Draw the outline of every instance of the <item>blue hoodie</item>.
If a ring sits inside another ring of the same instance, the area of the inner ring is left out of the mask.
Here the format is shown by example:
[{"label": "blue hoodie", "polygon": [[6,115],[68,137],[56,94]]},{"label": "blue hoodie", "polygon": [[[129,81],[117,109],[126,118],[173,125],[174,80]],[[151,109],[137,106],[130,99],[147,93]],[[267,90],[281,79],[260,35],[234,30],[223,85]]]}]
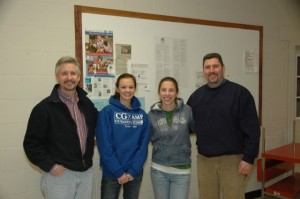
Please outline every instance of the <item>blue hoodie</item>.
[{"label": "blue hoodie", "polygon": [[100,165],[103,169],[102,175],[118,178],[122,176],[124,173],[128,173],[135,178],[139,174],[143,173],[143,166],[147,158],[148,153],[149,123],[147,115],[143,109],[141,109],[141,105],[139,101],[136,97],[133,97],[131,103],[132,109],[129,109],[125,106],[117,99],[111,96],[109,100],[110,105],[106,106],[100,111],[97,122],[96,133],[97,144],[100,154]]}]

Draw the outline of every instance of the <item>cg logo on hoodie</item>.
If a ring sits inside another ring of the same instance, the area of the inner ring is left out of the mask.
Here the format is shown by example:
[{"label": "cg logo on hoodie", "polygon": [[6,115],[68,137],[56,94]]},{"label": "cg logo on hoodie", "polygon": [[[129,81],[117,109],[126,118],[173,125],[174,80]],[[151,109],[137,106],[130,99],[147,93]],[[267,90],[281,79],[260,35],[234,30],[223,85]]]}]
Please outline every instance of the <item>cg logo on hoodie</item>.
[{"label": "cg logo on hoodie", "polygon": [[123,112],[115,112],[114,115],[114,122],[115,124],[128,125],[143,125],[143,114],[134,114]]}]

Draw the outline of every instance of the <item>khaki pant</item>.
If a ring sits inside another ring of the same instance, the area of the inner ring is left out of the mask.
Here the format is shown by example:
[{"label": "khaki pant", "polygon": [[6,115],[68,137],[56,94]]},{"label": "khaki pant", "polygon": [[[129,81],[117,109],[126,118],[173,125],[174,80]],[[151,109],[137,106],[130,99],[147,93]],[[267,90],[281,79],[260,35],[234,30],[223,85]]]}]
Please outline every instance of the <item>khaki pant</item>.
[{"label": "khaki pant", "polygon": [[198,180],[199,195],[199,199],[216,199],[220,198],[225,199],[245,199],[245,190],[250,176],[242,176],[238,175],[238,167],[241,160],[242,155],[227,155],[215,157],[208,158],[199,154],[198,154],[197,158]]}]

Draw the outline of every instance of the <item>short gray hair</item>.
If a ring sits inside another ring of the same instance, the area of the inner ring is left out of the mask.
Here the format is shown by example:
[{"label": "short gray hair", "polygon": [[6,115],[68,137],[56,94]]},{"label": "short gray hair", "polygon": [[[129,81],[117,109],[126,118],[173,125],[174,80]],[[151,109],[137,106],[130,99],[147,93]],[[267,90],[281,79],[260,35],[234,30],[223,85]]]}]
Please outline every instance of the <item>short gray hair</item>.
[{"label": "short gray hair", "polygon": [[71,63],[75,64],[78,75],[81,75],[81,70],[79,61],[75,58],[70,56],[64,56],[60,58],[57,62],[55,68],[55,75],[57,75],[61,65],[67,63]]}]

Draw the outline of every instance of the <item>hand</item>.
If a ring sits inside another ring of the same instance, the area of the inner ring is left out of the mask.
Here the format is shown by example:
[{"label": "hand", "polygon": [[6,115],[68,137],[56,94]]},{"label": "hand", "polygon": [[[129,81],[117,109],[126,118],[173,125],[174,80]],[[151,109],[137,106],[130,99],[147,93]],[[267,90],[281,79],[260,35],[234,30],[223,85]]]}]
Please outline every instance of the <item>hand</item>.
[{"label": "hand", "polygon": [[129,181],[133,181],[135,179],[128,173],[126,173],[128,180]]},{"label": "hand", "polygon": [[57,163],[54,167],[54,168],[50,173],[51,175],[56,176],[62,176],[66,169],[63,165],[58,165]]},{"label": "hand", "polygon": [[239,165],[238,172],[239,175],[247,176],[249,173],[250,175],[250,173],[252,169],[252,165],[242,160]]},{"label": "hand", "polygon": [[120,177],[118,179],[119,184],[124,184],[128,182],[128,177],[126,173],[125,173]]}]

